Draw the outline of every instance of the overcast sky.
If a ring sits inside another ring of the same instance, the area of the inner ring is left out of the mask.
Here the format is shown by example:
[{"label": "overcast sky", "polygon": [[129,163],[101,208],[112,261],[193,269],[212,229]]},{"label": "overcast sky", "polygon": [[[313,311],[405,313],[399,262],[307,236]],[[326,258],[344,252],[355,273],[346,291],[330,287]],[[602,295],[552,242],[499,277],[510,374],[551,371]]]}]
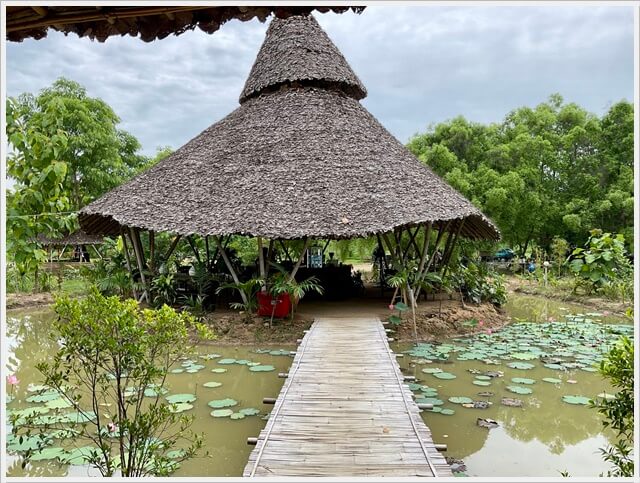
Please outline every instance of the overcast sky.
[{"label": "overcast sky", "polygon": [[[403,143],[426,126],[462,115],[477,122],[499,122],[510,110],[523,105],[535,106],[555,92],[601,116],[611,104],[623,99],[633,101],[633,12],[631,7],[597,6],[493,7],[438,7],[426,6],[370,6],[361,14],[314,14],[369,90],[363,104]],[[232,21],[211,36],[198,30],[148,43],[129,37],[109,38],[104,44],[51,31],[46,39],[7,43],[7,95],[17,95],[26,91],[35,93],[61,76],[78,81],[87,88],[89,95],[100,97],[112,106],[122,120],[121,127],[138,137],[146,154],[153,154],[158,146],[177,148],[238,106],[238,97],[262,42],[268,23]]]}]

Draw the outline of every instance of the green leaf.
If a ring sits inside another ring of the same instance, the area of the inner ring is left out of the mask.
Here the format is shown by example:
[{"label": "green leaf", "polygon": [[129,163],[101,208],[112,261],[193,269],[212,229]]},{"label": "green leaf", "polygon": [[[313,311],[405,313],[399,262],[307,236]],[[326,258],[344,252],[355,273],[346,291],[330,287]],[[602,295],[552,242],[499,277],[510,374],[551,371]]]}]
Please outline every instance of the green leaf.
[{"label": "green leaf", "polygon": [[394,306],[395,309],[401,312],[407,311],[409,308],[409,306],[402,302],[397,302]]},{"label": "green leaf", "polygon": [[184,394],[176,394],[164,397],[170,404],[177,403],[190,403],[195,401],[197,397],[193,394],[188,394],[182,393]]},{"label": "green leaf", "polygon": [[267,372],[274,371],[275,367],[271,365],[260,365],[256,366],[253,366],[248,369],[252,372]]},{"label": "green leaf", "polygon": [[228,417],[235,413],[234,412],[234,411],[230,409],[218,409],[211,412],[210,415],[217,418],[226,417]]},{"label": "green leaf", "polygon": [[222,383],[214,381],[210,381],[203,384],[203,387],[212,388],[214,388],[222,386]]},{"label": "green leaf", "polygon": [[214,400],[208,402],[208,406],[212,407],[213,408],[222,408],[235,406],[239,403],[235,400],[230,398],[224,398],[226,399]]},{"label": "green leaf", "polygon": [[586,405],[590,404],[590,398],[582,396],[574,395],[567,395],[562,397],[563,402],[570,404],[577,405]]}]

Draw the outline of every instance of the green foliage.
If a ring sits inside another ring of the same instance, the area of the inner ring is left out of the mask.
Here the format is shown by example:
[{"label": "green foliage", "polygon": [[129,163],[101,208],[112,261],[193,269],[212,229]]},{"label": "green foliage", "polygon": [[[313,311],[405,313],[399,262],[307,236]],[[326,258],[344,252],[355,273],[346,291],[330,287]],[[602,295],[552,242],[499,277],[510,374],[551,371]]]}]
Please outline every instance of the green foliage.
[{"label": "green foliage", "polygon": [[633,342],[624,335],[617,344],[600,363],[599,371],[618,391],[613,399],[599,398],[592,404],[604,418],[603,426],[614,430],[617,434],[617,443],[601,450],[604,460],[612,464],[615,468],[608,472],[606,476],[621,477],[630,477],[634,475],[633,441],[634,433],[634,349]]},{"label": "green foliage", "polygon": [[96,260],[91,266],[81,268],[81,272],[84,278],[91,284],[95,285],[98,290],[104,295],[117,295],[123,298],[131,297],[133,288],[140,290],[144,287],[139,283],[134,283],[127,268],[122,239],[118,238],[117,240],[110,239],[106,239],[103,245],[100,249],[104,258]]},{"label": "green foliage", "polygon": [[504,283],[504,277],[492,270],[485,263],[468,263],[466,266],[461,264],[451,271],[449,277],[451,285],[460,292],[464,300],[479,304],[486,301],[498,306],[503,305],[506,301],[506,289]]},{"label": "green foliage", "polygon": [[627,282],[631,287],[632,267],[627,259],[623,234],[604,233],[600,230],[592,230],[584,248],[577,248],[572,251],[572,258],[568,263],[571,270],[576,276],[576,287],[583,286],[587,288],[589,292],[606,288],[616,287],[622,282]]},{"label": "green foliage", "polygon": [[[125,477],[146,476],[165,476],[177,469],[177,462],[194,457],[202,445],[202,437],[188,430],[193,418],[174,414],[171,406],[160,398],[168,368],[185,354],[190,343],[190,331],[197,330],[204,338],[212,335],[187,313],[177,313],[166,305],[158,310],[140,310],[135,300],[122,301],[117,297],[105,297],[93,288],[85,299],[75,300],[63,297],[56,301],[55,308],[58,318],[54,324],[53,340],[60,342],[60,348],[50,361],[39,363],[37,367],[44,377],[43,383],[59,394],[76,412],[75,424],[58,428],[59,418],[39,424],[32,420],[22,424],[14,424],[14,437],[29,437],[32,430],[44,435],[54,429],[71,429],[77,432],[76,441],[91,442],[85,461],[97,468],[103,476],[113,476],[117,470]],[[178,444],[185,452],[177,459],[170,459],[166,453]],[[156,396],[145,398],[145,404],[141,404],[149,387],[154,387]],[[34,453],[26,452],[25,465]]]},{"label": "green foliage", "polygon": [[614,104],[602,118],[598,118],[574,103],[566,103],[556,94],[534,108],[522,107],[510,112],[501,123],[487,125],[470,122],[461,117],[430,127],[426,133],[415,136],[408,144],[409,149],[422,161],[471,200],[498,224],[507,243],[518,248],[522,256],[533,241],[547,251],[553,237],[560,237],[575,245],[580,241],[581,233],[595,227],[608,231],[622,232],[631,247],[633,230],[633,104],[624,101]]},{"label": "green foliage", "polygon": [[171,306],[175,304],[177,297],[174,278],[173,274],[160,274],[152,279],[151,284],[151,290],[153,303],[156,308],[165,305]]}]

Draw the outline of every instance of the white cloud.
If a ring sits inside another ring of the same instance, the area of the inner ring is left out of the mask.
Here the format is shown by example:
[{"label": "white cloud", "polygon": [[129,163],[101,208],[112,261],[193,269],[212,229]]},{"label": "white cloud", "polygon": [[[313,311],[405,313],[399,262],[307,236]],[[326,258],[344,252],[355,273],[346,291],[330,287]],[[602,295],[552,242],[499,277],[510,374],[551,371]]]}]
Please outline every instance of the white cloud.
[{"label": "white cloud", "polygon": [[[589,6],[508,7],[425,7],[369,7],[361,14],[315,14],[365,84],[370,95],[362,102],[401,142],[430,124],[461,115],[480,122],[498,121],[515,106],[538,104],[554,91],[600,115],[610,103],[633,96],[633,15],[631,7]],[[268,26],[255,20],[248,22],[230,21],[212,36],[197,30],[151,43],[128,37],[109,38],[104,44],[51,32],[45,40],[7,44],[7,93],[35,92],[51,84],[57,77],[64,76],[84,84],[90,95],[104,98],[122,119],[122,126],[141,140],[145,153],[152,154],[157,146],[170,145],[176,148],[237,107],[239,95]]]}]

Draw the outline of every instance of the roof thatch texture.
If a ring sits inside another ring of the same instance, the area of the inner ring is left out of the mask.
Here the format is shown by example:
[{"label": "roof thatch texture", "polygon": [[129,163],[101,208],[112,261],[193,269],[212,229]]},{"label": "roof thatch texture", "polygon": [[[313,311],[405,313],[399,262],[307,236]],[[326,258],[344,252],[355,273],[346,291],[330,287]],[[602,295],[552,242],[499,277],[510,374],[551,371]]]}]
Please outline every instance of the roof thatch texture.
[{"label": "roof thatch texture", "polygon": [[[277,64],[287,57],[262,47],[245,90],[251,93],[235,111],[210,127],[152,168],[85,207],[79,214],[80,225],[89,233],[106,234],[117,233],[120,225],[184,234],[217,235],[239,234],[271,238],[294,239],[306,236],[320,238],[351,238],[386,232],[398,227],[415,225],[430,221],[466,220],[460,235],[472,238],[498,239],[499,231],[479,210],[417,159],[359,103],[355,87],[361,84],[341,56],[324,56],[323,62],[331,65],[320,67],[305,57],[284,76],[268,72],[269,58]],[[311,50],[331,42],[313,16],[274,20],[268,29],[265,43],[275,49]],[[323,71],[335,76],[329,81],[319,78],[316,86],[311,82],[297,82],[317,78]],[[302,22],[308,24],[307,35],[299,35]],[[269,42],[272,35],[279,35],[282,43]],[[281,31],[291,27],[290,36]]]},{"label": "roof thatch texture", "polygon": [[43,235],[37,235],[37,242],[44,246],[53,246],[76,245],[99,245],[104,243],[103,237],[96,235],[90,235],[81,230],[79,230],[65,236],[58,238],[50,238]]},{"label": "roof thatch texture", "polygon": [[6,6],[6,23],[7,39],[11,41],[21,41],[26,38],[40,39],[46,37],[49,28],[68,34],[72,33],[102,42],[111,36],[136,35],[146,42],[164,38],[171,34],[178,35],[197,27],[210,34],[218,30],[222,24],[232,19],[246,21],[257,17],[262,23],[272,14],[280,18],[285,18],[291,15],[307,14],[312,11],[341,13],[351,9],[356,12],[360,12],[366,7],[332,6],[218,6],[130,6],[21,6]]}]

